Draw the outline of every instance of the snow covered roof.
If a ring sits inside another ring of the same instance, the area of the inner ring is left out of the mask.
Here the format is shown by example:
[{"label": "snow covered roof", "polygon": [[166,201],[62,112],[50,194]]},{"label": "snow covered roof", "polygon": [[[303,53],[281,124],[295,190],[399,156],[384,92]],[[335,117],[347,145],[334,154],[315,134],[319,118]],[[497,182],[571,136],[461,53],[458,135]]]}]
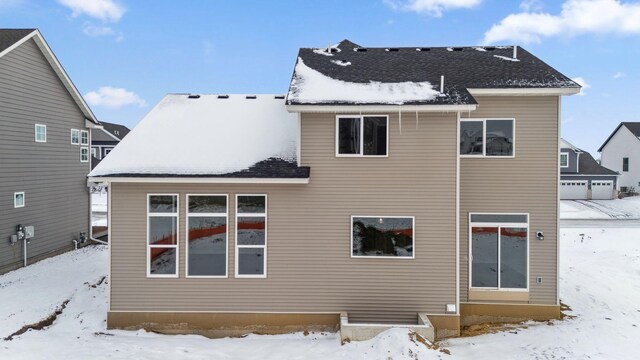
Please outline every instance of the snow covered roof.
[{"label": "snow covered roof", "polygon": [[[324,49],[312,48],[300,48],[287,99],[287,105],[332,104],[336,105],[363,104],[411,104],[461,105],[477,103],[467,89],[524,88],[579,88],[579,85],[522,48],[518,46],[516,59],[513,58],[513,47],[456,47],[364,48],[348,40]],[[440,94],[440,76],[444,76],[444,92]]]},{"label": "snow covered roof", "polygon": [[201,95],[171,94],[164,97],[88,176],[92,177],[117,176],[134,176],[138,177],[163,176],[236,177],[267,178],[301,178],[309,176],[309,168],[296,166],[298,126],[297,115],[288,113],[284,105],[284,97],[275,95]]}]

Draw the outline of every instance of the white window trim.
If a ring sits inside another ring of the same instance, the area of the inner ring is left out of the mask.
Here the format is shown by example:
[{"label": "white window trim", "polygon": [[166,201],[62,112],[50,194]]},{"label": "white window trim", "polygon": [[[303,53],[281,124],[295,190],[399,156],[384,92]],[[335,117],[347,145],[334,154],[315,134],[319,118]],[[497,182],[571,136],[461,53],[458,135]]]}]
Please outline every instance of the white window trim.
[{"label": "white window trim", "polygon": [[[562,168],[569,168],[570,163],[570,159],[569,154],[568,152],[561,152],[560,154],[560,158],[559,160],[561,169]],[[564,167],[562,164],[562,156],[566,156],[567,159],[566,164]]]},{"label": "white window trim", "polygon": [[[335,128],[335,157],[355,157],[360,158],[360,157],[383,158],[389,157],[389,116],[380,114],[368,114],[364,115],[336,115]],[[364,155],[364,117],[385,117],[386,121],[386,155]],[[360,148],[358,154],[339,154],[339,120],[342,118],[347,118],[351,119],[358,118],[360,119]]]},{"label": "white window trim", "polygon": [[[460,147],[458,146],[458,153],[461,158],[489,158],[493,159],[504,158],[509,158],[507,159],[515,158],[516,154],[516,118],[503,118],[493,117],[491,118],[461,118],[459,125],[461,129],[461,122],[475,121],[483,123],[483,141],[482,154],[468,155],[460,154]],[[509,120],[513,121],[513,150],[512,155],[508,156],[490,155],[486,155],[486,120]],[[458,139],[458,145],[460,140]]]},{"label": "white window trim", "polygon": [[[502,213],[492,212],[486,213],[470,212],[468,215],[468,255],[469,253],[468,270],[469,275],[468,282],[468,286],[470,290],[477,291],[500,292],[529,292],[530,286],[530,281],[529,277],[530,271],[530,226],[530,217],[528,213]],[[473,282],[472,281],[473,276],[472,269],[473,258],[472,247],[472,227],[522,227],[527,229],[527,245],[526,254],[527,262],[526,287],[525,289],[513,288],[504,288],[500,287],[501,281],[501,276],[500,272],[501,268],[500,253],[501,248],[500,239],[500,231],[498,228],[498,287],[472,287]],[[523,215],[527,217],[527,223],[493,222],[471,222],[471,215]]]},{"label": "white window trim", "polygon": [[[80,143],[80,130],[76,129],[71,129],[70,133],[71,138],[70,139],[70,143],[73,145],[79,145]],[[74,132],[76,136],[76,142],[74,142]]]},{"label": "white window trim", "polygon": [[[268,198],[267,194],[235,194],[235,232],[234,236],[235,244],[235,265],[234,263],[235,271],[235,278],[267,278],[267,252],[268,230]],[[265,245],[238,245],[238,217],[264,217],[265,221]],[[239,255],[239,248],[264,248],[264,274],[260,275],[242,275],[238,273]],[[243,213],[239,216],[238,209],[238,198],[241,196],[263,196],[265,199],[265,213]]]},{"label": "white window trim", "polygon": [[95,147],[91,147],[90,149],[90,153],[92,157],[96,157],[97,159],[98,149],[100,148]]},{"label": "white window trim", "polygon": [[[25,192],[23,191],[19,192],[14,192],[14,208],[21,208],[25,207],[26,203],[26,199]],[[22,200],[23,198],[22,205],[18,205],[16,201],[17,200],[17,196],[21,194],[22,194]]]},{"label": "white window trim", "polygon": [[[35,142],[44,143],[48,142],[47,141],[47,126],[43,124],[35,124],[34,130],[35,132],[34,136],[35,138]],[[44,140],[38,140],[38,128],[40,127],[44,128]]]},{"label": "white window trim", "polygon": [[[406,260],[411,260],[415,259],[416,253],[416,237],[415,216],[381,216],[363,215],[351,215],[350,220],[350,246],[349,250],[351,258],[358,259],[383,259]],[[401,256],[373,256],[357,255],[353,255],[353,219],[356,218],[412,218],[413,238],[412,236],[413,244],[413,249],[411,257]]]},{"label": "white window trim", "polygon": [[114,148],[105,148],[104,151],[104,156],[108,155],[113,149]]},{"label": "white window trim", "polygon": [[[90,159],[89,152],[89,148],[87,147],[81,147],[80,150],[80,162],[84,163],[89,162],[89,157]],[[87,155],[87,156],[86,160],[83,160],[83,151],[86,151]]]},{"label": "white window trim", "polygon": [[[89,132],[86,130],[81,130],[80,133],[80,145],[89,145]],[[86,142],[83,142],[83,135],[86,134]]]},{"label": "white window trim", "polygon": [[[179,194],[175,193],[148,193],[146,200],[147,215],[146,228],[146,236],[145,240],[146,244],[146,272],[147,278],[178,278],[179,276],[180,249],[179,245],[180,241],[180,232],[179,230],[180,226],[179,211],[180,213],[179,198]],[[161,245],[163,246],[149,244],[149,217],[176,217],[176,245]],[[176,274],[150,274],[150,254],[152,248],[176,248]],[[176,196],[176,213],[149,213],[150,197],[152,196]]]},{"label": "white window trim", "polygon": [[[185,256],[185,273],[186,278],[228,278],[229,241],[229,194],[187,194],[185,208],[187,219],[185,233],[186,231]],[[225,232],[226,242],[225,267],[225,275],[189,275],[189,240],[190,242],[189,231],[190,227],[189,225],[190,217],[225,217],[226,221],[226,234]],[[189,213],[189,198],[192,196],[224,196],[226,203],[226,213]]]}]

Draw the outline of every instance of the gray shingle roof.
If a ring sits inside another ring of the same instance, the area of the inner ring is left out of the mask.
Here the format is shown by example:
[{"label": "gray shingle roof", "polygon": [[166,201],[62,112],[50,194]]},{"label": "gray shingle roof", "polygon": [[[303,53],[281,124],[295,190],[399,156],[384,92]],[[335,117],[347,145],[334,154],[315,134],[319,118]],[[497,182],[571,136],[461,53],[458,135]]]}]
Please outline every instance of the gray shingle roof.
[{"label": "gray shingle roof", "polygon": [[583,151],[579,156],[579,170],[577,174],[586,175],[618,175],[618,173],[603,166],[597,163],[590,153]]},{"label": "gray shingle roof", "polygon": [[[331,56],[319,53],[317,48],[300,48],[298,56],[305,65],[333,79],[356,83],[367,83],[374,81],[385,83],[418,82],[428,81],[435,86],[439,86],[441,74],[445,77],[445,96],[425,101],[408,102],[407,104],[476,104],[475,100],[466,89],[473,88],[579,88],[578,84],[521,47],[517,49],[517,61],[511,61],[513,54],[513,47],[444,47],[419,48],[415,47],[391,48],[364,48],[348,40],[344,40],[337,45],[338,50],[333,51]],[[341,66],[331,61],[340,60],[351,64],[347,66]],[[295,89],[296,75],[294,71],[290,92]],[[288,98],[287,103],[292,105],[305,104]],[[338,105],[343,102],[333,102]]]},{"label": "gray shingle roof", "polygon": [[638,140],[640,140],[640,122],[621,122],[609,136],[601,146],[598,150],[598,152],[601,152],[602,150],[610,140],[620,128],[620,127],[624,125],[625,127],[635,135]]},{"label": "gray shingle roof", "polygon": [[36,29],[0,29],[0,53],[10,47],[23,38],[35,30]]},{"label": "gray shingle roof", "polygon": [[105,131],[109,132],[111,134],[121,140],[130,132],[130,129],[123,125],[105,122],[101,120],[100,124],[103,125]]}]

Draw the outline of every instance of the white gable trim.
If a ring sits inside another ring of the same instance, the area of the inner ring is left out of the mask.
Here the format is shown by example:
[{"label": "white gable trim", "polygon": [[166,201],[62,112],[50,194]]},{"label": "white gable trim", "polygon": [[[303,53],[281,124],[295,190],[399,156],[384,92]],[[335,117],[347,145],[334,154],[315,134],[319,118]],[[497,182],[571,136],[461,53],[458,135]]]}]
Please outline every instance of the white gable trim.
[{"label": "white gable trim", "polygon": [[291,113],[300,112],[331,113],[353,113],[370,112],[395,113],[400,111],[407,112],[467,112],[476,110],[476,105],[365,105],[367,104],[360,105],[356,104],[352,105],[347,105],[316,104],[312,105],[286,105],[287,111]]},{"label": "white gable trim", "polygon": [[110,177],[88,177],[88,184],[89,186],[95,183],[167,183],[182,184],[186,183],[193,184],[201,183],[214,184],[309,184],[309,178],[235,178],[213,177],[116,177]]},{"label": "white gable trim", "polygon": [[577,94],[581,92],[581,88],[468,88],[467,90],[474,96],[478,95],[507,96],[535,96],[552,95],[554,96],[571,95]]},{"label": "white gable trim", "polygon": [[33,39],[55,72],[61,80],[63,84],[74,100],[84,115],[95,124],[99,124],[95,116],[92,112],[63,68],[39,31],[40,30],[35,30],[0,53],[0,58],[7,54],[27,41]]}]

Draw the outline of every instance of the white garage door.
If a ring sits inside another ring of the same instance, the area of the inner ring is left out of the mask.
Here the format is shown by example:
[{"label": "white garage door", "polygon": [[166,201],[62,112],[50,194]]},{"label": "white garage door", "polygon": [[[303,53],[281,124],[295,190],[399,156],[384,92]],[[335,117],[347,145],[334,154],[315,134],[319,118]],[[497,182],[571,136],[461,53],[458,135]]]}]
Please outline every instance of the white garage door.
[{"label": "white garage door", "polygon": [[591,185],[592,193],[592,199],[613,199],[613,181],[592,181]]},{"label": "white garage door", "polygon": [[580,200],[587,200],[587,189],[588,191],[587,181],[565,180],[567,181],[561,181],[560,185],[560,195],[561,199]]}]

